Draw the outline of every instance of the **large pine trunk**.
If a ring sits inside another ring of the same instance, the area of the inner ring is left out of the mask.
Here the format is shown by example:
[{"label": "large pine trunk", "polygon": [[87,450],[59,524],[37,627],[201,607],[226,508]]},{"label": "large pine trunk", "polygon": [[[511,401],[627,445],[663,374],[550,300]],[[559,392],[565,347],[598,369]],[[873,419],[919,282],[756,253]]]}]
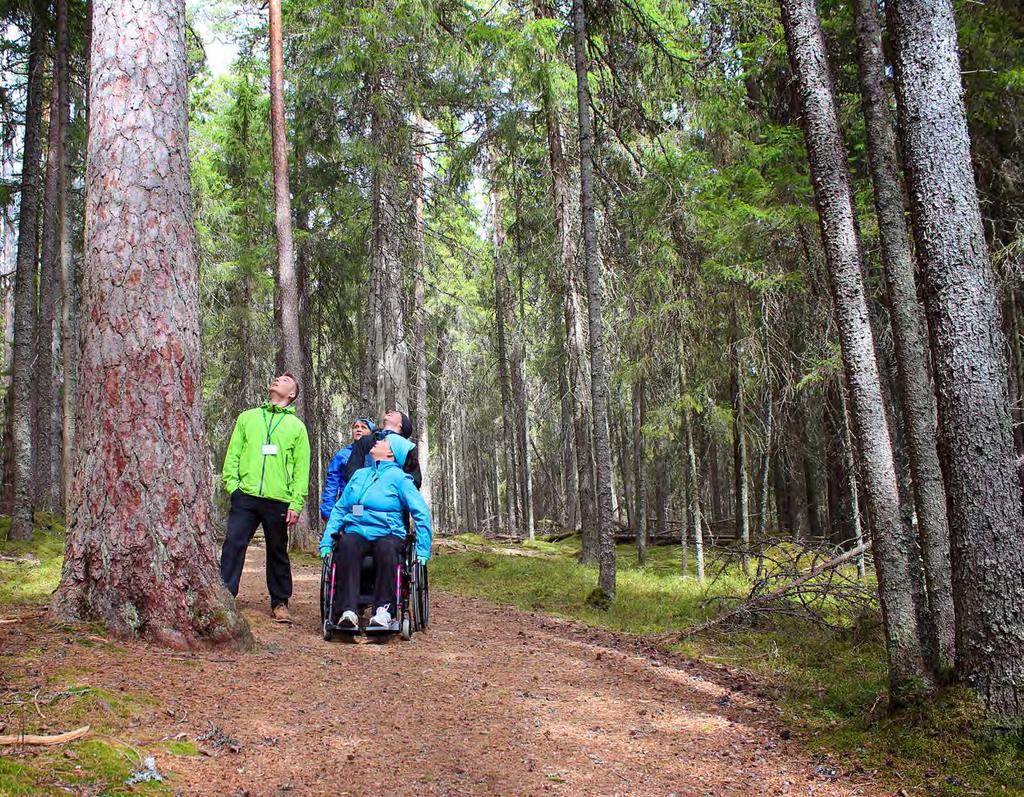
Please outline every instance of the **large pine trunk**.
[{"label": "large pine trunk", "polygon": [[23,161],[19,211],[18,248],[15,283],[14,332],[10,451],[8,455],[12,458],[13,494],[10,535],[12,539],[25,540],[31,538],[33,517],[33,496],[31,486],[33,475],[33,402],[34,353],[33,339],[36,296],[37,240],[40,193],[41,126],[44,98],[44,78],[46,35],[45,9],[34,3],[29,44],[28,79],[23,148]]},{"label": "large pine trunk", "polygon": [[99,620],[117,637],[142,637],[178,648],[207,644],[250,645],[249,630],[221,580],[215,554],[201,399],[199,296],[187,147],[185,12],[183,0],[99,0],[96,4],[92,46],[85,241],[86,265],[82,299],[82,342],[75,474],[68,502],[68,534],[61,583],[50,605],[54,616],[66,620]]},{"label": "large pine trunk", "polygon": [[880,597],[887,641],[891,697],[894,704],[913,698],[930,683],[919,640],[919,620],[914,600],[912,569],[921,567],[910,559],[909,533],[901,521],[896,474],[863,280],[863,273],[848,166],[820,22],[813,0],[781,0],[782,20],[801,105],[806,144],[828,266],[846,379],[850,395],[853,426],[861,459],[866,498],[871,523]]},{"label": "large pine trunk", "polygon": [[955,619],[952,592],[946,498],[936,446],[936,406],[931,381],[924,322],[916,291],[913,259],[905,217],[904,195],[885,85],[881,32],[875,0],[855,0],[854,5],[862,97],[871,170],[896,358],[901,405],[926,582],[932,640],[929,646],[938,654],[933,666],[940,672],[951,670],[955,656]]},{"label": "large pine trunk", "polygon": [[732,393],[734,418],[733,431],[735,497],[735,529],[741,556],[741,564],[744,572],[749,572],[750,543],[749,508],[747,465],[745,414],[743,381],[742,352],[739,343],[735,341],[732,350]]},{"label": "large pine trunk", "polygon": [[275,206],[275,224],[278,258],[277,282],[280,293],[280,330],[285,368],[293,374],[300,386],[300,396],[297,402],[298,415],[304,416],[305,398],[308,393],[303,393],[305,360],[302,354],[299,317],[300,303],[291,212],[291,200],[288,169],[288,151],[284,105],[281,0],[269,0],[270,79],[272,151]]},{"label": "large pine trunk", "polygon": [[921,272],[938,396],[940,453],[946,488],[951,547],[953,593],[957,623],[957,674],[981,696],[992,715],[1019,717],[1024,711],[1024,518],[1021,513],[1021,488],[1017,478],[1007,391],[1007,363],[994,280],[982,226],[972,165],[952,7],[947,0],[895,0],[888,7],[895,46],[896,87],[899,121],[911,205],[912,225]]},{"label": "large pine trunk", "polygon": [[608,389],[602,310],[599,257],[596,234],[596,214],[594,202],[592,149],[593,137],[591,126],[586,23],[584,0],[573,0],[574,49],[579,125],[581,205],[584,256],[588,306],[587,311],[590,350],[591,380],[591,401],[593,409],[593,431],[595,471],[597,531],[597,555],[599,570],[599,588],[606,603],[614,602],[616,583],[615,555],[612,510],[611,458],[607,409]]}]

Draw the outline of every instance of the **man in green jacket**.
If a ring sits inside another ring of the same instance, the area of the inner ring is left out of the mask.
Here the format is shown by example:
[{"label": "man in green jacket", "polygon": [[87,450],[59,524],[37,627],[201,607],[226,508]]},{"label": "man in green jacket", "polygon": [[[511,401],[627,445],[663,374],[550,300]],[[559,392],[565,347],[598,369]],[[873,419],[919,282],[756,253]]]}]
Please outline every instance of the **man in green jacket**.
[{"label": "man in green jacket", "polygon": [[261,406],[242,412],[237,419],[224,461],[223,483],[231,498],[228,529],[221,556],[221,575],[231,594],[237,596],[247,548],[258,526],[262,525],[266,544],[266,580],[271,603],[271,614],[277,622],[291,623],[287,604],[292,594],[292,578],[288,553],[288,531],[298,520],[308,492],[310,456],[309,441],[305,425],[295,414],[293,403],[300,389],[294,377],[286,372],[272,381],[269,388],[269,401]]}]

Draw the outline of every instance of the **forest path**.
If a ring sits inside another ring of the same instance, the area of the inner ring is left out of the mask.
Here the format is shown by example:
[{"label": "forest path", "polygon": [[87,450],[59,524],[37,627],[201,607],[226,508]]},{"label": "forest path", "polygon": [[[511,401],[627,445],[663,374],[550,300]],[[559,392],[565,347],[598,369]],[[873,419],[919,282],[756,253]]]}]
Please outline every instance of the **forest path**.
[{"label": "forest path", "polygon": [[261,549],[252,548],[243,578],[240,602],[259,645],[252,654],[203,653],[178,657],[142,644],[130,644],[122,665],[112,668],[101,647],[75,650],[75,665],[91,670],[90,684],[150,694],[160,706],[135,721],[124,737],[149,742],[176,736],[195,740],[214,725],[228,737],[198,742],[213,755],[189,757],[158,755],[158,768],[174,775],[173,788],[184,795],[352,795],[390,797],[409,795],[637,795],[692,797],[711,795],[877,795],[889,792],[869,782],[829,778],[828,763],[818,764],[781,736],[775,708],[726,674],[718,675],[697,663],[611,650],[607,635],[483,602],[434,593],[430,631],[407,643],[396,637],[387,644],[326,643],[317,632],[319,570],[294,566],[293,627],[275,624],[268,616]]}]

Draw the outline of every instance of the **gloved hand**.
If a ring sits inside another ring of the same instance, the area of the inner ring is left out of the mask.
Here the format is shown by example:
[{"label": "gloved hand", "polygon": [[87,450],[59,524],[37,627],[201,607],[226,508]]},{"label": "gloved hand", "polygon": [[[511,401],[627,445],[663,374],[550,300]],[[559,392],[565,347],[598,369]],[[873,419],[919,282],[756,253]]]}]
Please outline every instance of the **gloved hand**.
[{"label": "gloved hand", "polygon": [[330,547],[321,547],[320,550],[320,554],[321,558],[326,558],[326,557],[330,552]]}]

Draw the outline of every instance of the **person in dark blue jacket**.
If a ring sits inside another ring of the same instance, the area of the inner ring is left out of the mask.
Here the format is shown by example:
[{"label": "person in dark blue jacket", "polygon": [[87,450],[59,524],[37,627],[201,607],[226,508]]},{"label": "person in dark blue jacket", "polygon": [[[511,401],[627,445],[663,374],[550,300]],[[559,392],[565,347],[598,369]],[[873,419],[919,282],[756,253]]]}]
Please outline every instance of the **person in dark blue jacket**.
[{"label": "person in dark blue jacket", "polygon": [[403,514],[406,510],[414,520],[416,536],[416,560],[425,564],[430,555],[432,529],[429,509],[410,476],[402,469],[416,444],[398,434],[390,434],[377,441],[369,451],[374,464],[356,471],[332,511],[320,544],[320,552],[323,557],[331,550],[333,534],[339,533],[335,554],[337,563],[333,614],[340,617],[341,628],[356,629],[361,565],[364,556],[372,550],[376,571],[373,607],[374,613],[369,622],[370,628],[390,628],[397,599],[396,573],[399,554],[407,533]]},{"label": "person in dark blue jacket", "polygon": [[345,477],[346,467],[355,444],[360,440],[376,430],[376,426],[369,418],[359,417],[352,422],[351,428],[352,442],[334,454],[329,463],[321,498],[320,511],[323,520],[327,521],[336,502],[344,490],[347,481]]}]

